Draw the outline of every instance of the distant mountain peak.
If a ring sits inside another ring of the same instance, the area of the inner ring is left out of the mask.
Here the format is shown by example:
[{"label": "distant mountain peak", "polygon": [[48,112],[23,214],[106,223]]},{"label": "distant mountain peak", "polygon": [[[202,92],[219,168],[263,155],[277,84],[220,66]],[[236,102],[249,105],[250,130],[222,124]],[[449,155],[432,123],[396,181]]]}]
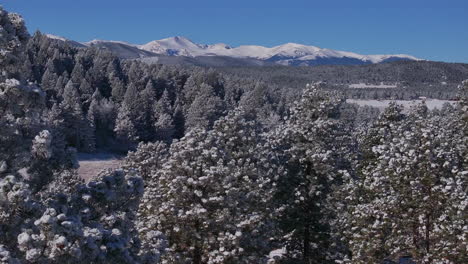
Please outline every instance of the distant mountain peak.
[{"label": "distant mountain peak", "polygon": [[[284,65],[311,65],[334,64],[367,64],[378,63],[397,60],[421,60],[413,56],[404,54],[364,55],[346,51],[340,51],[296,43],[291,42],[272,47],[268,47],[252,45],[244,45],[236,47],[232,47],[224,43],[210,44],[199,44],[194,42],[188,38],[183,36],[175,36],[149,42],[142,45],[136,45],[120,41],[93,40],[79,45],[101,47],[111,51],[121,58],[141,58],[150,57],[158,55],[173,56],[182,56],[194,58],[202,56],[214,56],[229,57],[239,59],[251,59]],[[69,42],[67,39],[53,35],[47,35],[51,38]]]},{"label": "distant mountain peak", "polygon": [[249,58],[273,61],[282,64],[290,65],[291,64],[307,64],[311,61],[318,60],[331,62],[339,64],[339,60],[345,61],[352,64],[361,64],[378,63],[389,60],[399,60],[403,59],[412,60],[419,60],[418,58],[408,55],[401,54],[395,55],[363,55],[351,52],[333,50],[291,42],[272,47],[267,47],[251,45],[245,45],[237,47],[232,47],[223,43],[208,45],[195,43],[187,38],[180,36],[153,41],[143,45],[139,46],[141,49],[160,54],[172,56],[186,56],[190,57],[207,56],[221,56],[237,58]]}]

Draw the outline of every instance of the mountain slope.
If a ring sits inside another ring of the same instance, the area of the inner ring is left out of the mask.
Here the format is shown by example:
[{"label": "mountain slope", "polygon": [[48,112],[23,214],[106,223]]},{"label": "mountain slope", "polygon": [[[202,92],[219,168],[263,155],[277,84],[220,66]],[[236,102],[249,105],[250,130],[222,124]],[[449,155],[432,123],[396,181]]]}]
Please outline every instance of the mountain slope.
[{"label": "mountain slope", "polygon": [[95,47],[105,49],[113,53],[122,59],[130,59],[150,57],[156,56],[157,54],[150,51],[144,50],[139,48],[135,45],[123,42],[115,41],[110,41],[94,40],[83,44],[89,47]]},{"label": "mountain slope", "polygon": [[50,39],[57,41],[65,42],[71,46],[81,48],[83,48],[87,46],[83,44],[76,41],[70,40],[67,39],[62,37],[50,34],[46,34],[46,38],[47,37]]},{"label": "mountain slope", "polygon": [[170,56],[175,57],[187,57],[182,59],[150,59],[146,61],[166,61],[172,63],[179,61],[185,63],[197,65],[216,64],[221,64],[225,66],[229,66],[231,61],[235,65],[266,65],[274,64],[300,66],[331,65],[357,65],[378,63],[401,60],[421,60],[415,57],[403,54],[389,55],[363,55],[351,52],[334,50],[293,43],[288,43],[273,47],[268,47],[252,45],[243,45],[238,47],[234,47],[221,43],[210,45],[195,43],[184,37],[179,36],[152,41],[146,44],[140,45],[136,45],[119,41],[94,40],[86,43],[79,43],[54,36],[48,35],[52,38],[69,42],[78,46],[96,47],[105,49],[111,51],[117,56],[123,59],[142,59],[152,57]]},{"label": "mountain slope", "polygon": [[285,65],[291,65],[328,64],[328,62],[334,62],[331,64],[339,64],[341,59],[344,64],[363,64],[378,63],[390,60],[420,60],[412,56],[403,54],[391,55],[361,55],[353,52],[339,51],[312,46],[308,46],[294,43],[289,43],[270,48],[261,46],[245,45],[233,48],[225,44],[205,45],[194,43],[188,39],[183,37],[174,37],[153,41],[137,47],[141,49],[164,55],[197,57],[200,56],[222,56],[238,58],[251,58],[273,62]]}]

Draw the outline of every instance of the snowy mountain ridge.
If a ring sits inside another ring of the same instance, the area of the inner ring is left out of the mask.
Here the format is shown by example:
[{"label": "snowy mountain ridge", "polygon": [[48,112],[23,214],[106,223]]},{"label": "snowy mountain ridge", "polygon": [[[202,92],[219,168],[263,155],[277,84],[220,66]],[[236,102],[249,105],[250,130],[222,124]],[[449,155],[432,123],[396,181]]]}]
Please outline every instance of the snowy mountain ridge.
[{"label": "snowy mountain ridge", "polygon": [[[382,55],[364,55],[352,52],[335,50],[293,43],[288,43],[272,47],[267,47],[255,45],[242,45],[235,48],[223,43],[219,43],[210,45],[195,43],[189,39],[181,36],[167,38],[153,41],[142,45],[138,45],[120,41],[94,40],[80,44],[87,46],[92,46],[105,48],[113,52],[118,56],[125,58],[142,58],[160,55],[169,56],[182,56],[194,58],[204,56],[215,56],[228,57],[242,59],[254,59],[284,65],[310,65],[333,64],[367,64],[378,63],[397,60],[422,60],[413,56],[404,54]],[[53,35],[46,35],[51,38],[64,41],[69,40]],[[126,54],[121,54],[124,49]]]},{"label": "snowy mountain ridge", "polygon": [[250,45],[244,45],[234,48],[222,43],[211,45],[197,44],[184,37],[177,36],[175,37],[153,41],[143,45],[137,46],[141,49],[160,54],[178,56],[187,56],[191,57],[204,56],[224,56],[240,58],[253,58],[263,60],[267,60],[276,57],[281,57],[287,59],[311,60],[319,58],[350,58],[377,63],[384,61],[390,58],[397,58],[413,60],[420,60],[417,58],[406,54],[386,55],[362,55],[355,53],[321,48],[314,46],[310,46],[294,43],[288,43],[270,48],[262,46]]}]

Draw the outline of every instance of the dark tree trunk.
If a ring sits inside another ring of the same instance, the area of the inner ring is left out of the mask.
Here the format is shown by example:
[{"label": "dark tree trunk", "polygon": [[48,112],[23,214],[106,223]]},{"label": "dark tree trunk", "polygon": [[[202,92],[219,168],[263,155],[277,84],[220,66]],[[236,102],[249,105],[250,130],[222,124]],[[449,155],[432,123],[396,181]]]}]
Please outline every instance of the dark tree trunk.
[{"label": "dark tree trunk", "polygon": [[194,264],[202,264],[202,259],[201,252],[200,248],[196,247],[194,252],[193,263]]},{"label": "dark tree trunk", "polygon": [[303,257],[304,263],[309,263],[310,253],[310,228],[308,223],[307,223],[304,228],[304,232],[303,247]]}]

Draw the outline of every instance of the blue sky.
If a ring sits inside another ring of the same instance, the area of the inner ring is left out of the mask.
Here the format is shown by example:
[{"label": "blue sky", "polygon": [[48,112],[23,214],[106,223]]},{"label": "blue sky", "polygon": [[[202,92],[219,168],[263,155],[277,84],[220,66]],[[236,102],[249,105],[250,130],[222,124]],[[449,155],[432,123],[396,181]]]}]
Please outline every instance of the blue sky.
[{"label": "blue sky", "polygon": [[170,1],[146,0],[123,1],[119,0],[0,0],[5,9],[22,14],[30,31],[34,32],[38,29],[42,32],[58,35],[78,41],[88,41],[94,39],[119,40],[140,44],[154,40],[178,35],[187,37],[197,43],[211,44],[221,42],[234,46],[249,44],[271,46],[292,42],[366,54],[389,54],[404,53],[431,60],[468,63],[468,0],[342,0],[314,1],[285,0],[281,1],[247,0],[224,1],[220,0],[174,0]]}]

